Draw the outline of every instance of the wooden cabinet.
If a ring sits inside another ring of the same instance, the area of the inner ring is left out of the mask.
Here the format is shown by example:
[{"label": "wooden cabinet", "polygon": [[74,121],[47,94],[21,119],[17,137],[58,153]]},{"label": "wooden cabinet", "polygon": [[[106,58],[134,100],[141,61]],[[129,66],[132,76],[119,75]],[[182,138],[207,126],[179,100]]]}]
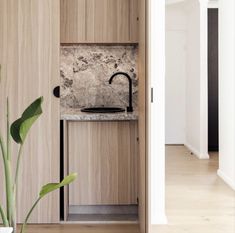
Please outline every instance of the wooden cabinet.
[{"label": "wooden cabinet", "polygon": [[[9,96],[10,106],[10,121],[12,122],[17,119],[26,107],[39,96],[44,96],[43,109],[43,114],[30,131],[23,149],[23,153],[19,178],[17,218],[19,222],[23,221],[27,213],[38,196],[41,186],[46,183],[53,182],[58,182],[60,178],[59,169],[60,164],[59,143],[59,100],[54,97],[52,93],[53,88],[59,84],[59,2],[48,0],[32,1],[10,0],[0,0],[0,63],[2,66],[2,77],[0,85],[0,127],[5,136],[5,121],[4,114],[6,103],[6,97]],[[30,222],[35,223],[57,223],[60,221],[59,210],[59,192],[58,191],[49,195],[42,200],[37,207],[30,218]],[[0,203],[4,203],[4,198],[2,198],[4,187],[4,176],[2,168],[0,166]],[[16,159],[18,147],[14,146],[12,149],[12,158]]]},{"label": "wooden cabinet", "polygon": [[64,43],[74,43],[81,42],[86,40],[86,4],[87,0],[61,0],[60,10],[60,14],[61,42]]},{"label": "wooden cabinet", "polygon": [[69,188],[69,205],[116,205],[137,204],[137,163],[138,157],[137,134],[137,122],[133,121],[119,121],[117,122],[68,122],[68,162],[69,172],[74,172],[75,170],[78,174],[78,178]]},{"label": "wooden cabinet", "polygon": [[134,43],[138,42],[138,9],[137,0],[61,0],[61,43]]}]

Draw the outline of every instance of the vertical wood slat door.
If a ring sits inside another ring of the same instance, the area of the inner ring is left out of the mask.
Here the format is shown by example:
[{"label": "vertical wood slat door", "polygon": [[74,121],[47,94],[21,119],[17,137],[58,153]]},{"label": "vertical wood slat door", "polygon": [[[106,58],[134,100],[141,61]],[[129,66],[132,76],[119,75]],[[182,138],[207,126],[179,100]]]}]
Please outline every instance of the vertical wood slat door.
[{"label": "vertical wood slat door", "polygon": [[136,122],[121,121],[119,122],[68,122],[68,142],[69,172],[77,172],[79,177],[69,188],[69,205],[122,205],[137,204],[137,160],[138,156],[137,139],[137,126]]},{"label": "vertical wood slat door", "polygon": [[[32,128],[26,140],[23,152],[23,157],[19,177],[19,186],[17,198],[18,213],[17,211],[18,222],[22,222],[26,214],[38,196],[41,186],[47,182],[59,182],[59,100],[52,95],[52,91],[55,86],[59,85],[59,1],[53,0],[0,0],[0,64],[2,64],[2,81],[0,85],[0,126],[3,131],[4,129],[3,109],[7,95],[10,99],[11,121],[19,117],[24,109],[39,96],[44,96],[43,110],[43,114]],[[55,223],[59,222],[59,193],[56,192],[46,197],[38,206],[32,216],[29,222],[36,223]],[[14,158],[16,158],[17,147],[15,145],[12,149]],[[4,187],[2,183],[4,174],[0,173],[1,191]]]},{"label": "vertical wood slat door", "polygon": [[138,123],[139,129],[139,167],[138,174],[139,174],[138,178],[139,186],[138,190],[139,204],[139,216],[140,232],[143,233],[148,232],[147,225],[148,222],[147,217],[148,206],[147,189],[148,189],[146,179],[147,181],[148,172],[147,168],[148,160],[147,151],[148,143],[147,145],[148,139],[148,131],[147,133],[148,121],[147,123],[148,116],[147,115],[148,107],[146,103],[148,103],[148,99],[147,87],[148,82],[147,65],[146,61],[147,57],[147,26],[147,16],[146,11],[149,1],[147,0],[139,0],[139,57],[138,62],[139,84],[139,93],[138,91],[139,99],[138,103],[139,115],[139,119]]}]

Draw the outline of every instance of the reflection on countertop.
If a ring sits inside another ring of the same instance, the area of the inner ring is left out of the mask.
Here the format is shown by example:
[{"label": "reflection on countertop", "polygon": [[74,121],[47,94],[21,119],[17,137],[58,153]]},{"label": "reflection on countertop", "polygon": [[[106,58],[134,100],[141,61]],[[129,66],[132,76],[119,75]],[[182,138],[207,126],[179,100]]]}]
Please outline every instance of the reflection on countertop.
[{"label": "reflection on countertop", "polygon": [[133,111],[135,112],[130,112],[110,113],[91,113],[81,112],[81,109],[79,108],[66,108],[61,107],[61,113],[60,118],[61,120],[76,121],[119,121],[138,120],[138,111],[136,110]]}]

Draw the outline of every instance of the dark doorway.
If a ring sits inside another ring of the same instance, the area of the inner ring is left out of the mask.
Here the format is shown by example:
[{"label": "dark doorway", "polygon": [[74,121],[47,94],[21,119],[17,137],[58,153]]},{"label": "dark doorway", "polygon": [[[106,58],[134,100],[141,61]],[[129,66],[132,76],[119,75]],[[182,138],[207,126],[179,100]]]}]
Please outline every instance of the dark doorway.
[{"label": "dark doorway", "polygon": [[219,123],[218,102],[218,9],[208,9],[208,151],[218,151],[219,147],[219,131],[218,127]]}]

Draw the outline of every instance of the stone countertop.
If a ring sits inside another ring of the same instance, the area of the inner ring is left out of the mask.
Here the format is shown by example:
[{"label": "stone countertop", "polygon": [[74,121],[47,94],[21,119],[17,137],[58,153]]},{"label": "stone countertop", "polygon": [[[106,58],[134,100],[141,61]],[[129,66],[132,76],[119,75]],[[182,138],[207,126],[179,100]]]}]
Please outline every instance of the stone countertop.
[{"label": "stone countertop", "polygon": [[60,117],[61,120],[76,121],[119,121],[138,120],[138,111],[135,110],[134,112],[130,113],[125,112],[115,113],[91,113],[81,112],[79,108],[74,109],[76,108],[65,109],[61,108],[61,112]]}]

